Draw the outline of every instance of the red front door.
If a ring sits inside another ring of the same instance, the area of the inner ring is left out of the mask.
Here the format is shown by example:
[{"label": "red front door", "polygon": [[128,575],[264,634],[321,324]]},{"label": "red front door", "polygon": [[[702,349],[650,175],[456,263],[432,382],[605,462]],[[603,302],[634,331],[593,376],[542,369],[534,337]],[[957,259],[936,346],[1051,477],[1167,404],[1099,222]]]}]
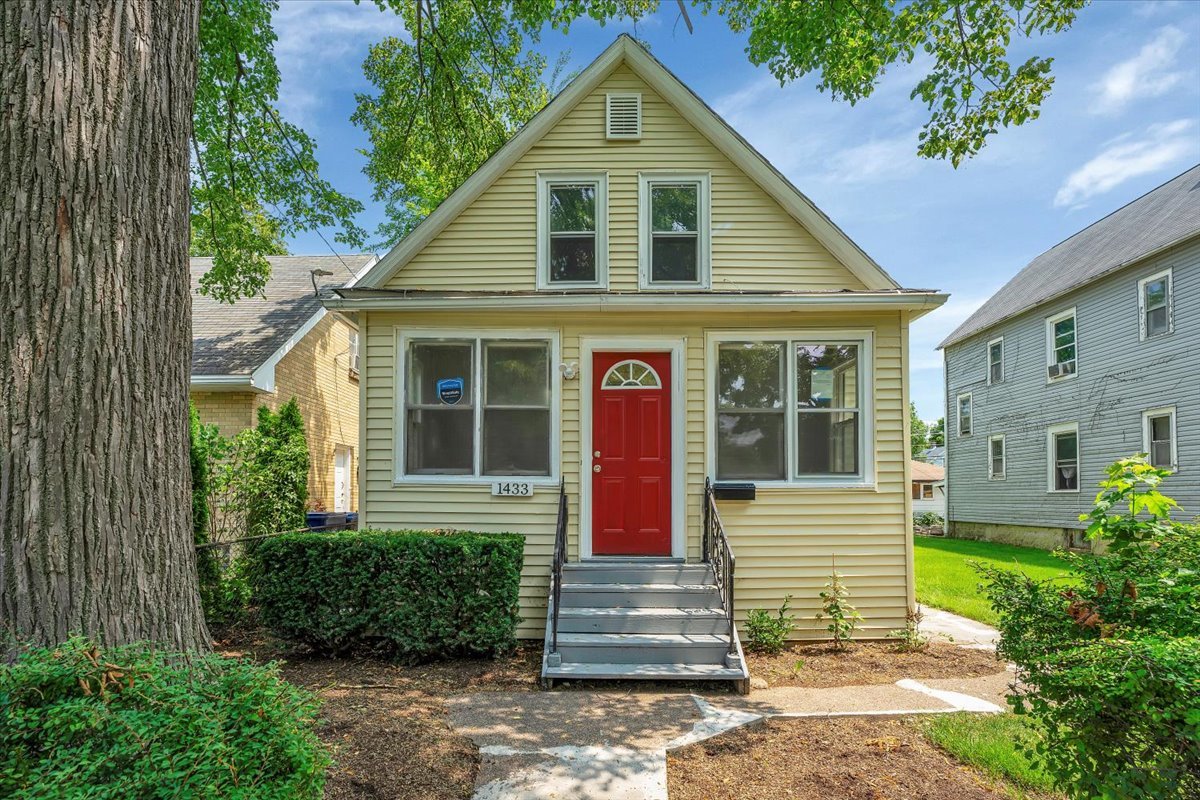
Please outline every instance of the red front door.
[{"label": "red front door", "polygon": [[623,353],[595,353],[593,357],[592,418],[592,551],[594,555],[624,555],[671,556],[671,353]]}]

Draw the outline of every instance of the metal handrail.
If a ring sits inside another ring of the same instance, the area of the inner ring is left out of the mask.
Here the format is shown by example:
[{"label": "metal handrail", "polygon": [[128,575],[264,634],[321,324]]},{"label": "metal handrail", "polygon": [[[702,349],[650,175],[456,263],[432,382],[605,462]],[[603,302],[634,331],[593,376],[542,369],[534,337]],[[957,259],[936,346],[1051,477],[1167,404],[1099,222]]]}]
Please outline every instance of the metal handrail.
[{"label": "metal handrail", "polygon": [[562,571],[566,558],[566,546],[568,515],[568,502],[565,490],[565,477],[560,483],[560,491],[551,580],[552,610],[551,627],[551,640],[550,653],[558,653],[558,626],[561,601],[562,577]]},{"label": "metal handrail", "polygon": [[704,493],[703,520],[703,546],[704,560],[712,566],[716,583],[728,621],[729,655],[736,655],[734,612],[734,577],[736,561],[718,510],[714,490],[710,480],[706,477]]}]

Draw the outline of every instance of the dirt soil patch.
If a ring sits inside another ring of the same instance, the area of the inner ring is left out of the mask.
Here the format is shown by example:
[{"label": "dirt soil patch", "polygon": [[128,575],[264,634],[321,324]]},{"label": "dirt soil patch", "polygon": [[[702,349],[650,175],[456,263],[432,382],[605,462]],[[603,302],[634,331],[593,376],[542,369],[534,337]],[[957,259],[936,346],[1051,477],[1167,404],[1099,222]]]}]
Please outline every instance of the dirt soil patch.
[{"label": "dirt soil patch", "polygon": [[842,798],[852,800],[1001,800],[1010,797],[1003,788],[953,759],[925,740],[910,724],[899,718],[769,719],[765,725],[734,731],[671,753],[668,759],[668,790],[671,800],[797,800],[803,798]]},{"label": "dirt soil patch", "polygon": [[1004,672],[1005,666],[992,651],[966,648],[948,644],[930,644],[924,651],[900,652],[894,643],[878,642],[858,642],[839,652],[828,643],[794,643],[785,648],[779,655],[746,654],[751,677],[766,679],[769,686],[792,686],[813,688],[894,683],[902,678],[927,679],[978,677]]}]

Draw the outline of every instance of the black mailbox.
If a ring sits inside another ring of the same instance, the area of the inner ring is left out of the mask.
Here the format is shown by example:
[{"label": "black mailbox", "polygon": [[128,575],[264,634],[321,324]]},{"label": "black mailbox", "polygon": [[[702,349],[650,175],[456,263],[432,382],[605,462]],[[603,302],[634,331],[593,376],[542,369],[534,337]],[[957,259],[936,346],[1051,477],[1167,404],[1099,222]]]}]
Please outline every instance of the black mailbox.
[{"label": "black mailbox", "polygon": [[719,500],[756,500],[756,484],[749,482],[718,482],[713,485],[714,497]]}]

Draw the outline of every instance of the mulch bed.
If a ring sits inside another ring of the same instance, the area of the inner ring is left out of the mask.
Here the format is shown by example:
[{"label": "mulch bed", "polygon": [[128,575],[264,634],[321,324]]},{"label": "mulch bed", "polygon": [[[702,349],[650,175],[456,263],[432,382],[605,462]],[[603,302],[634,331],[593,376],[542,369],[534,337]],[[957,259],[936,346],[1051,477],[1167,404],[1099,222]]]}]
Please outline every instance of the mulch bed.
[{"label": "mulch bed", "polygon": [[902,719],[847,717],[827,719],[769,720],[765,725],[749,729],[740,729],[671,753],[668,759],[668,790],[671,800],[798,800],[810,798],[842,798],[852,800],[1000,800],[1011,796],[977,772],[957,762],[930,743]]},{"label": "mulch bed", "polygon": [[769,686],[793,686],[813,688],[892,683],[904,678],[925,679],[979,677],[1005,671],[1005,664],[991,651],[965,648],[949,644],[935,643],[920,651],[902,653],[893,642],[858,642],[850,644],[846,650],[838,652],[828,642],[815,643],[792,643],[778,655],[746,654],[751,677],[765,679]]}]

